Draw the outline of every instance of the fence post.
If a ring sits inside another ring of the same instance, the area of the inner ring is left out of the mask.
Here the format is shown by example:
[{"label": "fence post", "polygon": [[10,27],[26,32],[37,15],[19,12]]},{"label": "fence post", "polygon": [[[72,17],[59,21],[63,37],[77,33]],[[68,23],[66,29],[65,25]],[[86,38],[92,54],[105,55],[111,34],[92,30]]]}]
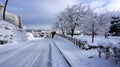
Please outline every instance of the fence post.
[{"label": "fence post", "polygon": [[81,47],[81,43],[79,39],[79,49]]}]

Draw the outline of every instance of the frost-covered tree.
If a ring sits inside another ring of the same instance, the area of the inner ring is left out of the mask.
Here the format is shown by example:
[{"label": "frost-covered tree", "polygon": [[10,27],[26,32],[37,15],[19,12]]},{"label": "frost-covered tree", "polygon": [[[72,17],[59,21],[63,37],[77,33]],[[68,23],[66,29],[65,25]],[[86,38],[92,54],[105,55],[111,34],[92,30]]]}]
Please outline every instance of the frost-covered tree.
[{"label": "frost-covered tree", "polygon": [[85,35],[86,34],[92,35],[92,44],[94,42],[94,38],[96,34],[98,34],[101,28],[99,25],[98,19],[99,21],[98,15],[91,10],[90,10],[87,14],[83,22],[81,28],[82,26],[82,31]]},{"label": "frost-covered tree", "polygon": [[56,25],[55,23],[56,28],[58,28],[64,33],[66,30],[72,37],[74,34],[76,29],[77,30],[78,30],[85,34],[93,35],[92,36],[92,42],[94,42],[94,39],[95,35],[102,34],[102,35],[106,35],[106,33],[108,33],[110,25],[112,24],[110,24],[112,13],[113,12],[108,12],[100,14],[95,13],[93,10],[91,10],[89,6],[82,4],[78,4],[80,5],[74,5],[70,7],[67,7],[64,11],[59,14],[57,18],[58,18]]},{"label": "frost-covered tree", "polygon": [[63,33],[61,34],[65,34],[66,26],[65,22],[65,18],[64,14],[65,16],[64,12],[61,12],[61,13],[57,15],[57,22],[55,24],[54,22],[53,29],[58,30],[59,30]]},{"label": "frost-covered tree", "polygon": [[97,22],[98,18],[97,20],[97,16],[98,15],[94,14],[90,16],[92,18],[89,18],[89,23],[88,21],[89,24],[88,29],[92,35],[92,44],[94,42],[94,38],[97,33],[99,29],[99,27]]},{"label": "frost-covered tree", "polygon": [[75,29],[80,26],[82,22],[81,21],[85,18],[85,14],[86,15],[89,8],[88,7],[88,6],[81,4],[79,5],[75,5],[71,7],[69,7],[65,10],[67,18],[66,17],[68,24],[68,25],[70,32],[71,36],[75,35],[74,34]]},{"label": "frost-covered tree", "polygon": [[91,24],[93,23],[91,23],[93,19],[93,14],[94,16],[93,9],[92,11],[89,7],[87,11],[87,12],[83,19],[82,19],[79,27],[81,32],[85,35],[86,34],[91,34]]},{"label": "frost-covered tree", "polygon": [[[7,21],[12,24],[18,27],[19,27],[19,19],[17,15],[10,13],[5,10],[4,15],[5,13],[5,21]],[[3,20],[3,16],[4,6],[0,1],[0,20]]]},{"label": "frost-covered tree", "polygon": [[109,31],[109,29],[111,25],[110,23],[111,21],[112,12],[105,12],[107,13],[103,13],[98,16],[98,22],[100,29],[99,33],[105,35],[105,39],[106,38]]},{"label": "frost-covered tree", "polygon": [[[66,29],[67,33],[68,31],[70,35],[73,36],[76,29],[76,28],[80,26],[81,22],[81,21],[85,16],[89,9],[89,7],[85,5],[81,4],[77,5],[74,5],[70,7],[68,7],[62,12],[60,14],[61,17],[58,16],[59,19],[57,20],[60,22],[57,22],[61,24],[59,24],[62,28]],[[62,25],[61,23],[62,21]]]},{"label": "frost-covered tree", "polygon": [[92,34],[92,42],[94,42],[94,36],[98,34],[102,34],[106,35],[106,33],[108,33],[110,25],[110,24],[112,13],[108,12],[101,14],[99,14],[99,15],[93,12],[94,11],[89,11],[89,14],[88,12],[84,21],[83,20],[84,23],[82,25],[82,30],[84,34]]}]

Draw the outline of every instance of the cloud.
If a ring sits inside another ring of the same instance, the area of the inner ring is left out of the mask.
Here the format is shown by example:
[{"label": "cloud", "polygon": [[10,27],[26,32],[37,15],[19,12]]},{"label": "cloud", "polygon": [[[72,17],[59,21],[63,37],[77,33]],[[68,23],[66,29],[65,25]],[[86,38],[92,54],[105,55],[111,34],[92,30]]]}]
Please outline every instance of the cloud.
[{"label": "cloud", "polygon": [[120,5],[120,0],[83,0],[82,2],[91,6],[92,9],[94,9],[94,12],[99,13],[105,12],[108,11],[120,11],[120,7],[119,9]]},{"label": "cloud", "polygon": [[66,7],[76,4],[80,3],[80,2],[90,5],[93,10],[94,8],[94,12],[100,13],[106,11],[106,10],[109,11],[118,11],[120,10],[119,6],[120,8],[120,0],[10,0],[8,6],[8,10],[11,12],[15,13],[19,15],[20,14],[23,18],[23,23],[30,26],[30,25],[35,27],[35,25],[39,27],[40,27],[39,25],[43,26],[44,27],[43,25],[46,25],[47,27],[47,23],[49,25],[55,22],[55,20],[56,14],[57,14],[61,11],[63,11]]},{"label": "cloud", "polygon": [[68,6],[70,6],[77,3],[76,0],[48,0],[42,1],[38,0],[37,2],[36,0],[34,7],[35,5],[34,9],[37,11],[41,11],[41,12],[46,14],[47,12],[47,16],[51,16],[49,17],[53,16],[63,10]]},{"label": "cloud", "polygon": [[90,5],[92,9],[94,9],[102,7],[104,4],[105,6],[106,0],[101,0],[97,1],[99,0],[95,0],[91,2]]},{"label": "cloud", "polygon": [[120,10],[120,0],[112,0],[111,3],[109,3],[106,7],[108,10],[113,11],[113,10],[118,11]]},{"label": "cloud", "polygon": [[95,12],[99,13],[107,11],[110,11],[115,12],[113,11],[117,12],[115,11],[120,11],[120,7],[119,9],[120,5],[119,2],[120,4],[120,0],[111,0],[107,3],[106,4],[106,5],[102,7],[97,8],[96,7]]},{"label": "cloud", "polygon": [[52,26],[53,25],[45,24],[47,25],[43,24],[41,25],[30,25],[26,26],[26,29],[39,29],[50,30]]},{"label": "cloud", "polygon": [[59,12],[63,10],[68,6],[70,6],[74,4],[78,3],[77,0],[10,0],[9,2],[8,9],[9,11],[14,13],[19,14],[23,17],[23,23],[27,25],[34,25],[43,24],[47,25],[45,24],[50,24],[54,22],[55,22],[55,15],[59,13]]}]

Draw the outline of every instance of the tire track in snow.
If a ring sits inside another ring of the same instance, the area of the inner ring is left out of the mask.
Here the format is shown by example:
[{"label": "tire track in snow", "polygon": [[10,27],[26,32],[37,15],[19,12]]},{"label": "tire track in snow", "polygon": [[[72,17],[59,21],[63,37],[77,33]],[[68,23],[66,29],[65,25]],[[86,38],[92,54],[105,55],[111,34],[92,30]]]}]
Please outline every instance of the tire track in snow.
[{"label": "tire track in snow", "polygon": [[[16,51],[11,51],[10,56],[8,52],[7,54],[8,54],[7,58],[5,57],[6,58],[1,61],[0,59],[0,67],[12,67],[10,66],[15,67],[42,67],[40,66],[35,66],[38,65],[43,62],[40,62],[45,59],[47,56],[44,56],[50,53],[48,53],[48,49],[47,51],[44,55],[43,53],[46,51],[47,47],[42,47],[44,45],[48,45],[45,43],[43,43],[43,45],[38,41],[36,42],[37,41],[34,42],[30,43],[32,42],[28,43],[30,45],[26,46],[26,44],[24,47],[17,49],[14,50]],[[41,61],[36,64],[36,61],[40,60],[38,61]],[[44,64],[45,63],[41,64],[44,65]],[[16,57],[18,58],[15,58]],[[47,65],[47,62],[46,63]]]},{"label": "tire track in snow", "polygon": [[[53,42],[53,46],[51,43],[51,48],[54,48],[55,51],[55,48],[57,52],[55,52],[59,54],[59,57],[62,56],[61,59],[62,59],[62,63],[63,61],[66,66],[63,67],[72,67],[68,60],[67,60],[61,51],[55,43],[53,40],[52,44]],[[61,66],[56,66],[59,67]],[[55,67],[54,65],[53,67]]]},{"label": "tire track in snow", "polygon": [[[0,55],[1,60],[0,60],[0,65],[1,65],[1,67],[6,67],[7,63],[9,65],[10,63],[13,63],[14,61],[17,60],[23,57],[26,55],[25,53],[27,52],[22,52],[22,51],[26,51],[26,48],[28,48],[33,46],[32,44],[35,42],[32,42],[30,45],[25,45],[24,47],[21,47],[21,48],[15,49],[15,50],[10,52],[10,53],[5,53],[5,54]],[[16,65],[16,64],[12,64],[12,65]],[[18,57],[16,58],[16,57]],[[19,54],[20,54],[20,55]],[[2,65],[3,65],[3,66]],[[5,65],[5,66],[4,65]],[[16,67],[16,66],[15,67]]]},{"label": "tire track in snow", "polygon": [[[19,44],[19,46],[17,45],[12,45],[8,47],[1,49],[0,50],[0,55],[4,54],[5,52],[5,54],[8,53],[12,52],[13,51],[26,46],[29,46],[24,44],[29,44],[30,42],[29,41],[23,44]],[[31,41],[31,43],[33,42],[35,41]]]},{"label": "tire track in snow", "polygon": [[[41,53],[38,57],[36,61],[35,59],[34,65],[33,63],[32,67],[48,67],[49,57],[49,44],[44,47],[48,47],[46,48],[42,48]],[[41,61],[42,59],[42,63]]]},{"label": "tire track in snow", "polygon": [[49,42],[49,59],[48,66],[51,67],[52,67],[52,60],[51,62],[52,58],[51,49],[51,44]]}]

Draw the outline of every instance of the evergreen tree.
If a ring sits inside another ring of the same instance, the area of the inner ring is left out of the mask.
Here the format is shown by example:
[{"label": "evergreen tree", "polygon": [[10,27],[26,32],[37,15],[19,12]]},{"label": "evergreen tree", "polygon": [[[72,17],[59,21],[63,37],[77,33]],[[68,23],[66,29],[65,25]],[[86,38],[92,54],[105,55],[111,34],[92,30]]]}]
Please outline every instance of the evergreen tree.
[{"label": "evergreen tree", "polygon": [[120,34],[120,17],[112,17],[111,25],[110,30],[109,32],[114,35],[119,36]]},{"label": "evergreen tree", "polygon": [[19,22],[18,20],[19,24],[19,28],[22,29],[23,27],[21,20],[21,18],[22,17],[18,16]]}]

